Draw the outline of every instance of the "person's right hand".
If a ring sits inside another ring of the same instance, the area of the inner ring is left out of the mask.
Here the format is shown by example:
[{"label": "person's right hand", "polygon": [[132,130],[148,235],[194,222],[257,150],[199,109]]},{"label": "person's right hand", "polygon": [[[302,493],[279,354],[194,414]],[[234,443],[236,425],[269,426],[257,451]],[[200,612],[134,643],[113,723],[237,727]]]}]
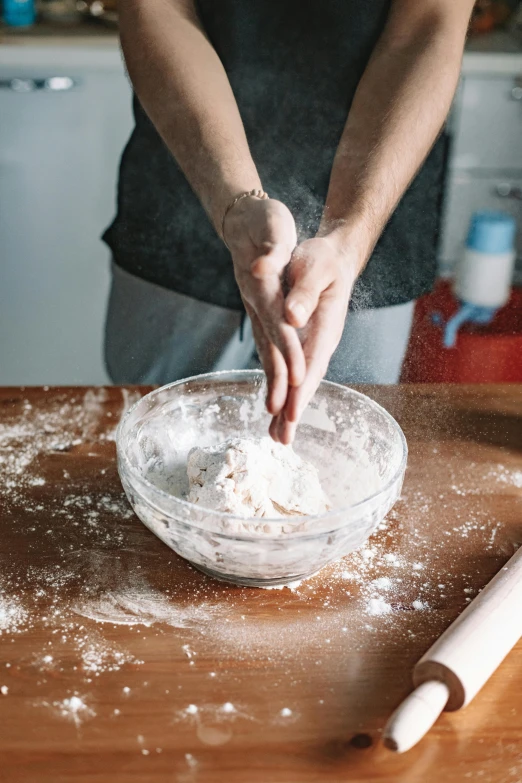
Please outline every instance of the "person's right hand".
[{"label": "person's right hand", "polygon": [[244,197],[227,212],[223,227],[225,240],[232,254],[235,275],[247,313],[251,320],[256,344],[268,380],[267,409],[274,417],[282,410],[288,397],[289,386],[300,386],[305,377],[306,365],[302,347],[296,329],[285,319],[285,303],[281,280],[282,272],[289,262],[296,243],[296,231],[294,219],[286,206],[277,200],[271,199],[262,200],[254,197]]}]

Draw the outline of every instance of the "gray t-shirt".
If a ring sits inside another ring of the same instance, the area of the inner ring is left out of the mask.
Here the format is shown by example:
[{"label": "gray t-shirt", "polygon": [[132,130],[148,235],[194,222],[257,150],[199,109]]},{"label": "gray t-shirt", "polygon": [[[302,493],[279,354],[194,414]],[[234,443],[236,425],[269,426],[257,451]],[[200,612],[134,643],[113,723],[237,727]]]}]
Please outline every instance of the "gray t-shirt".
[{"label": "gray t-shirt", "polygon": [[[294,214],[300,238],[314,235],[321,215],[334,156],[356,88],[388,15],[388,0],[199,0],[198,9],[204,26],[228,74],[245,127],[252,154],[266,192],[287,204]],[[197,299],[233,309],[242,309],[229,252],[217,236],[189,184],[136,98],[134,104],[136,126],[121,158],[117,216],[104,235],[116,263],[132,274]],[[442,135],[394,213],[354,291],[352,307],[377,307],[397,304],[414,299],[431,288],[436,274],[436,241],[439,224],[446,141]]]}]

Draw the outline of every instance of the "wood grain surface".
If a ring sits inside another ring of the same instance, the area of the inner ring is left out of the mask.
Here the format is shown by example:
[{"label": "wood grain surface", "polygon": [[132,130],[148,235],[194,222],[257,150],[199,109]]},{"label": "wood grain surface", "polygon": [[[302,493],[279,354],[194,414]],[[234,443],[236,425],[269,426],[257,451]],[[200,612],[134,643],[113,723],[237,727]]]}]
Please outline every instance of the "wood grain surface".
[{"label": "wood grain surface", "polygon": [[520,642],[467,709],[442,716],[428,736],[405,756],[394,756],[380,746],[381,731],[392,710],[410,690],[413,664],[522,543],[522,387],[506,386],[364,388],[399,420],[409,441],[410,457],[402,499],[363,549],[292,589],[266,590],[228,587],[201,575],[154,537],[130,511],[116,473],[114,431],[121,412],[145,389],[3,389],[0,398],[0,780],[10,783],[113,782],[168,783],[307,783],[336,780],[423,783],[517,783],[522,780],[522,646]]}]

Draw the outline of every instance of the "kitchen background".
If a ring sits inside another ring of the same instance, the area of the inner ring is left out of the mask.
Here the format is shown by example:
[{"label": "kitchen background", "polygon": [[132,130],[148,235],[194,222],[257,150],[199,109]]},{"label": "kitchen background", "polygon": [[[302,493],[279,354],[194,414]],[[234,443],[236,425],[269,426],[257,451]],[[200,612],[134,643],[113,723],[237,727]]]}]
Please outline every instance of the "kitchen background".
[{"label": "kitchen background", "polygon": [[[131,92],[118,47],[116,2],[112,1],[40,0],[33,23],[31,3],[24,0],[4,0],[3,17],[6,23],[0,29],[0,385],[65,384],[103,384],[109,382],[103,363],[102,339],[109,280],[109,254],[99,236],[114,214],[117,164],[132,127]],[[477,209],[501,210],[514,216],[518,224],[515,282],[522,285],[522,2],[478,2],[462,67],[462,76],[449,121],[451,144],[448,160],[443,225],[439,251],[441,279],[450,277],[455,262],[462,256],[470,219]],[[415,351],[411,353],[404,380],[477,380],[455,376],[426,377],[417,371]],[[440,329],[435,312],[425,304],[419,311],[417,327],[421,332],[429,310],[429,330]],[[448,291],[443,285],[435,300],[444,315],[448,302]],[[503,316],[511,331],[517,331],[516,318]],[[490,380],[522,380],[516,377],[495,377]],[[517,309],[517,299],[510,301],[511,310]],[[511,341],[518,352],[522,344]]]}]

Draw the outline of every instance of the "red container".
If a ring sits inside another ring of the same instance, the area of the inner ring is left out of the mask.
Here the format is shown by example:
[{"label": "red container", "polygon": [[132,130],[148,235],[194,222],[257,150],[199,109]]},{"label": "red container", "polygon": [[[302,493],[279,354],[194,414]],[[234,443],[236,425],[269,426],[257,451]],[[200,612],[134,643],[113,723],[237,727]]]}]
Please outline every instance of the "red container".
[{"label": "red container", "polygon": [[445,323],[459,308],[459,302],[454,298],[449,282],[440,281],[433,293],[419,299],[416,306],[411,336],[400,381],[414,383],[489,383],[522,382],[522,288],[513,289],[510,299],[488,325],[465,324],[459,329],[455,347],[448,349],[443,346],[443,332]]}]

